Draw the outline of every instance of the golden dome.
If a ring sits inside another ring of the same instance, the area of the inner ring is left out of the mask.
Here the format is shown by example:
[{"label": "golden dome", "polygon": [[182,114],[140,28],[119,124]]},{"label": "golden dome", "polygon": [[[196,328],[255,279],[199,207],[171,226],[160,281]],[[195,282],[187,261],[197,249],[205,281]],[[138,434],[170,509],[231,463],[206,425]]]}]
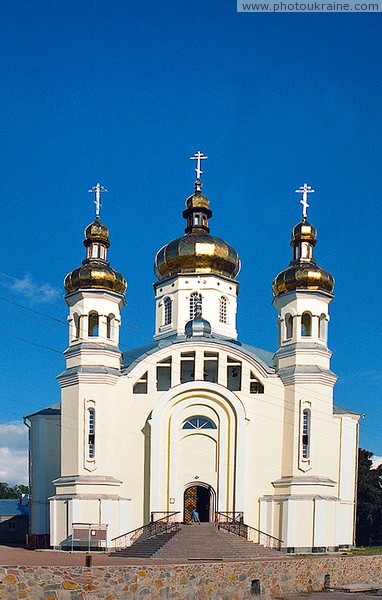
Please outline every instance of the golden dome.
[{"label": "golden dome", "polygon": [[183,216],[187,221],[187,226],[185,230],[185,235],[171,241],[160,249],[155,258],[154,270],[158,279],[182,273],[199,273],[203,274],[214,273],[234,279],[240,269],[240,261],[236,250],[222,239],[209,234],[208,218],[212,216],[208,198],[201,193],[200,189],[200,181],[193,194],[186,199],[186,208],[183,212]]},{"label": "golden dome", "polygon": [[126,292],[127,285],[126,281],[122,275],[113,269],[104,261],[100,261],[92,260],[91,262],[83,261],[83,265],[69,273],[65,278],[64,283],[65,288],[68,293],[76,291],[80,289],[103,289],[110,290],[122,295]]},{"label": "golden dome", "polygon": [[324,291],[329,293],[333,293],[334,283],[334,279],[330,273],[313,263],[309,264],[304,263],[292,265],[277,275],[272,285],[273,296],[277,296],[291,290],[303,289],[317,291]]},{"label": "golden dome", "polygon": [[291,246],[293,246],[294,242],[303,241],[309,241],[315,244],[317,237],[317,232],[315,227],[305,220],[300,222],[293,228]]},{"label": "golden dome", "polygon": [[109,290],[122,295],[126,292],[127,287],[127,283],[123,276],[117,271],[110,267],[110,263],[106,260],[107,256],[107,249],[110,245],[109,236],[109,232],[106,226],[97,219],[85,228],[85,239],[83,243],[87,250],[86,259],[82,261],[82,265],[72,271],[65,277],[64,284],[65,289],[69,293],[82,289],[100,289]]},{"label": "golden dome", "polygon": [[278,274],[274,280],[272,286],[272,291],[274,296],[293,290],[323,291],[332,294],[334,287],[334,279],[330,273],[317,265],[316,261],[313,257],[313,249],[317,241],[317,236],[316,229],[305,219],[304,219],[293,228],[291,245],[294,249],[294,258],[290,263],[289,267]]},{"label": "golden dome", "polygon": [[160,279],[172,275],[183,273],[214,273],[227,276],[233,279],[238,273],[240,269],[240,261],[237,253],[235,249],[220,238],[204,233],[189,233],[168,243],[157,254],[155,260],[155,275]]},{"label": "golden dome", "polygon": [[84,244],[86,247],[91,245],[92,242],[96,242],[98,241],[103,243],[108,247],[110,246],[109,235],[109,229],[98,220],[97,219],[87,226],[84,232],[85,237]]}]

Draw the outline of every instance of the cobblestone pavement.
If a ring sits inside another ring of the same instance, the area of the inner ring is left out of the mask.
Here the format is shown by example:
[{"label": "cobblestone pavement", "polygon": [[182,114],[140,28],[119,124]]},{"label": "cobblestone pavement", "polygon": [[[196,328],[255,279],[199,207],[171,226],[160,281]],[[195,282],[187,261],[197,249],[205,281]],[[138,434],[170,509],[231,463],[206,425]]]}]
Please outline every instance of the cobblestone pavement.
[{"label": "cobblestone pavement", "polygon": [[[16,547],[0,546],[0,566],[6,567],[13,566],[85,566],[86,557],[88,553],[79,551],[75,552],[47,550],[36,550],[32,551],[21,547]],[[174,564],[175,560],[163,559],[131,558],[110,556],[102,552],[94,552],[90,554],[93,566],[128,565],[142,565],[146,564],[157,565]],[[183,559],[175,562],[178,564],[189,564],[190,560]],[[285,559],[285,556],[281,554],[270,560],[278,560]],[[237,560],[227,560],[226,562],[237,562]],[[263,559],[259,556],[259,560]]]}]

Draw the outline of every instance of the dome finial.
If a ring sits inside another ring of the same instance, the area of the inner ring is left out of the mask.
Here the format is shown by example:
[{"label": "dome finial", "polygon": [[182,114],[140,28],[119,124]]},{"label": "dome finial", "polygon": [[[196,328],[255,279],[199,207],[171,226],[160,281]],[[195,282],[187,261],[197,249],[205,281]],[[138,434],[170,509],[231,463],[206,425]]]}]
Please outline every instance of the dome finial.
[{"label": "dome finial", "polygon": [[195,160],[197,161],[197,165],[195,169],[196,175],[195,188],[195,192],[201,192],[202,184],[201,180],[201,176],[203,172],[201,169],[201,160],[204,160],[209,158],[201,152],[199,151],[194,154],[194,155],[190,157],[190,160]]},{"label": "dome finial", "polygon": [[96,220],[100,219],[101,199],[101,194],[108,191],[108,190],[103,187],[100,183],[97,183],[94,187],[87,191],[91,192],[89,193],[94,193],[95,196],[94,203],[96,207],[96,211],[95,212],[96,216]]},{"label": "dome finial", "polygon": [[300,200],[300,204],[302,204],[303,208],[302,217],[303,221],[307,221],[307,209],[309,208],[308,199],[308,194],[310,193],[314,193],[315,191],[311,186],[306,183],[303,183],[305,184],[294,192],[302,194],[302,199]]}]

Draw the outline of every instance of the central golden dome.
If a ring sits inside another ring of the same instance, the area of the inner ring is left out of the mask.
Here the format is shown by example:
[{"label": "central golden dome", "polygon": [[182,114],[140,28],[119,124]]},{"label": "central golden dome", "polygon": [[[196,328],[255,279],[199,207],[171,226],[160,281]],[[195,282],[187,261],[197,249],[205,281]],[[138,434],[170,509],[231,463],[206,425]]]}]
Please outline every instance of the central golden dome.
[{"label": "central golden dome", "polygon": [[171,241],[160,249],[156,255],[154,267],[155,273],[158,279],[184,273],[196,273],[205,274],[212,273],[222,275],[234,279],[240,269],[240,261],[236,250],[222,239],[209,234],[208,219],[212,216],[208,198],[201,193],[201,181],[196,181],[195,192],[186,199],[186,208],[183,212],[183,216],[187,221],[187,226],[185,230],[185,235]]}]

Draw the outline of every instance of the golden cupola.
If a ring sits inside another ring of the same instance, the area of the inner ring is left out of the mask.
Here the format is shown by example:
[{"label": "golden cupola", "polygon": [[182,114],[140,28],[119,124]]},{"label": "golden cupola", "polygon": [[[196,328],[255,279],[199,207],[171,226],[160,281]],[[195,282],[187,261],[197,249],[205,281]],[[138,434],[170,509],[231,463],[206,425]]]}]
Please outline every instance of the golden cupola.
[{"label": "golden cupola", "polygon": [[306,213],[307,203],[307,193],[315,191],[305,184],[305,186],[296,191],[303,192],[303,198],[301,201],[304,207],[303,218],[293,229],[292,234],[291,246],[293,247],[293,259],[290,263],[288,268],[280,272],[274,280],[272,286],[272,290],[275,297],[292,290],[298,290],[321,291],[332,294],[334,287],[334,278],[330,273],[319,266],[313,256],[313,250],[317,240],[317,233],[315,227],[308,222]]},{"label": "golden cupola", "polygon": [[156,255],[154,267],[156,277],[160,280],[174,275],[190,273],[211,274],[222,275],[234,280],[240,269],[240,261],[236,250],[222,239],[211,235],[207,220],[212,217],[209,200],[201,191],[202,185],[200,178],[201,171],[199,162],[194,192],[186,201],[186,207],[182,214],[186,221],[185,235],[171,241],[160,249]]},{"label": "golden cupola", "polygon": [[[85,238],[83,243],[86,249],[86,258],[82,261],[82,265],[67,274],[64,280],[64,287],[68,293],[74,292],[80,289],[90,289],[109,290],[121,295],[125,294],[127,287],[127,283],[123,276],[117,271],[112,268],[107,260],[107,251],[110,246],[109,232],[107,227],[100,222],[99,213],[100,202],[98,197],[98,203],[95,221],[87,226],[84,232]],[[97,192],[106,191],[98,184],[92,191],[96,191],[96,205],[97,203]]]}]

